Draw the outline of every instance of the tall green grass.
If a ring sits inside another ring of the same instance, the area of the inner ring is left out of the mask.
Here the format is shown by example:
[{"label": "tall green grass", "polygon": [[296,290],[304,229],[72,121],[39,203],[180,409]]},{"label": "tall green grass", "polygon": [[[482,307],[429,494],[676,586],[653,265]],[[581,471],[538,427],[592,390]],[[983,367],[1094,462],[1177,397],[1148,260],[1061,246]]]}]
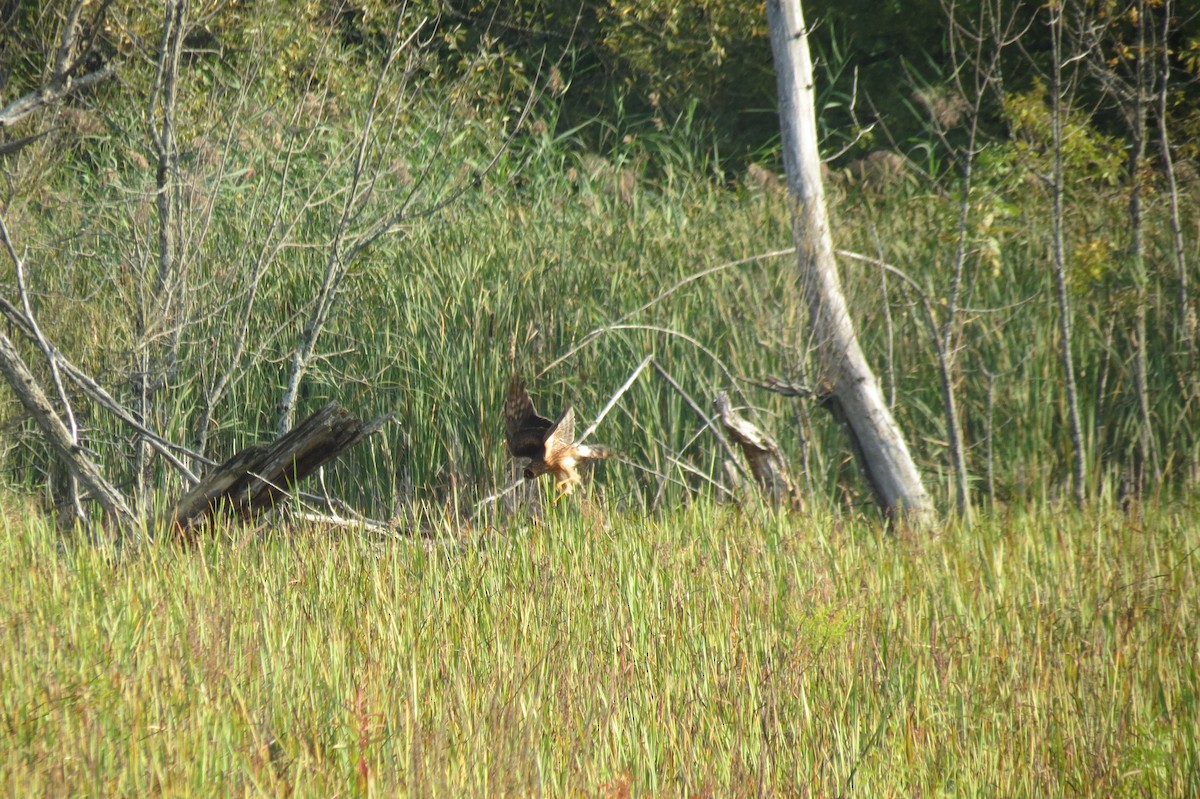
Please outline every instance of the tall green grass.
[{"label": "tall green grass", "polygon": [[471,532],[447,529],[429,546],[315,529],[262,539],[240,530],[193,550],[145,548],[115,557],[91,545],[75,546],[34,518],[5,513],[0,531],[0,663],[0,782],[6,792],[49,795],[130,795],[639,796],[751,795],[1188,796],[1200,789],[1200,661],[1195,647],[1198,531],[1194,509],[1128,516],[1014,513],[913,542],[885,537],[872,525],[818,511],[805,520],[706,504],[656,517],[614,513],[586,501],[549,510],[542,521]]}]

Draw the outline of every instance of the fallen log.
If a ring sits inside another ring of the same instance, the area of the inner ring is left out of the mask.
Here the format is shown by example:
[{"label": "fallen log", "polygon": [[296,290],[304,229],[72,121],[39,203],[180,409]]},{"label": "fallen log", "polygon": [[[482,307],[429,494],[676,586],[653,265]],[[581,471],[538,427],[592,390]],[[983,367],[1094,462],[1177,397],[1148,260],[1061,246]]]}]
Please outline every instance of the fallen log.
[{"label": "fallen log", "polygon": [[251,445],[212,469],[177,501],[170,514],[171,525],[182,539],[193,539],[218,510],[226,510],[246,522],[273,508],[302,480],[320,467],[380,428],[391,416],[384,416],[364,424],[336,402],[331,402],[270,445]]}]

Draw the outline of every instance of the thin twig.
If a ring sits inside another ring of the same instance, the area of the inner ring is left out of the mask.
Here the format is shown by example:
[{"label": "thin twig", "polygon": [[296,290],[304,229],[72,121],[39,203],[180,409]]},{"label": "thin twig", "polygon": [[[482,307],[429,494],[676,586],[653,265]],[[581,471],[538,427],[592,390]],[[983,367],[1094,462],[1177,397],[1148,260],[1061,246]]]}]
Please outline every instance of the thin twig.
[{"label": "thin twig", "polygon": [[525,482],[524,477],[520,477],[503,489],[477,502],[474,509],[476,512],[483,507],[487,505],[495,502],[513,492],[514,490]]},{"label": "thin twig", "polygon": [[[889,273],[893,274],[904,282],[924,299],[928,299],[928,294],[914,279],[901,269],[881,259],[847,250],[837,250],[836,254],[842,257],[876,266]],[[1028,297],[996,308],[959,307],[962,312],[980,314],[996,314],[1018,309],[1034,301],[1037,297],[1032,294]]]},{"label": "thin twig", "polygon": [[302,512],[295,515],[295,519],[311,524],[344,529],[367,533],[383,538],[407,541],[412,541],[415,537],[401,532],[392,524],[359,517],[347,519],[336,515],[329,515],[310,512]]},{"label": "thin twig", "polygon": [[710,417],[705,413],[688,393],[656,361],[653,365],[658,372],[703,421],[706,426],[711,429],[731,460],[737,467],[744,477],[749,478],[750,476],[720,429]]},{"label": "thin twig", "polygon": [[682,279],[649,301],[608,324],[587,332],[579,343],[544,368],[540,374],[544,374],[573,356],[601,335],[610,331],[632,327],[623,325],[625,321],[655,305],[681,288],[702,278],[730,268],[776,257],[793,254],[797,251],[793,247],[755,255],[711,267]]},{"label": "thin twig", "polygon": [[603,419],[616,403],[628,390],[639,375],[654,358],[653,353],[646,356],[625,382],[612,397],[593,422],[574,443],[581,444],[595,431]]},{"label": "thin twig", "polygon": [[[741,504],[735,492],[730,488],[706,473],[668,452],[666,456],[668,460],[682,470],[699,478],[709,483],[721,493],[727,496],[736,504]],[[684,481],[667,477],[685,488],[690,488]]]},{"label": "thin twig", "polygon": [[[690,335],[670,328],[654,325],[636,325],[614,324],[604,328],[601,332],[621,330],[634,330],[664,334],[682,339],[709,357],[724,374],[729,384],[735,388],[742,399],[746,399],[744,393],[736,386],[737,380],[729,368],[717,354]],[[539,376],[545,373],[568,357],[570,353],[556,360],[539,372]]]}]

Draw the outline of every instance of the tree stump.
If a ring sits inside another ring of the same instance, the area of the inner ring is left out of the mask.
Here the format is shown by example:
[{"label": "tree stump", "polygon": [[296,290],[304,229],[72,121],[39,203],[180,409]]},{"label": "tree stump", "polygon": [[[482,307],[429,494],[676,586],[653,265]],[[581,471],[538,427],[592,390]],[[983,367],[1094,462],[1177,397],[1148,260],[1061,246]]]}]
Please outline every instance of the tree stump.
[{"label": "tree stump", "polygon": [[783,457],[776,442],[751,423],[744,419],[732,408],[727,394],[722,392],[717,395],[714,404],[723,426],[733,441],[739,445],[760,488],[769,499],[777,504],[786,504],[797,509],[803,509],[803,502],[789,474]]}]

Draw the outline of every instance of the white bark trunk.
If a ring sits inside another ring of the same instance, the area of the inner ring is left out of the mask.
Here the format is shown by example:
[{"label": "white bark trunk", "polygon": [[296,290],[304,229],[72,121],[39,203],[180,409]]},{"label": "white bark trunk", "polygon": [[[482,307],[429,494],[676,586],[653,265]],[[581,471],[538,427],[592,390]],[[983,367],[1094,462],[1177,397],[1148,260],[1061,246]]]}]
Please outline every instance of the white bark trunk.
[{"label": "white bark trunk", "polygon": [[821,178],[811,60],[800,0],[767,0],[767,14],[777,78],[784,161],[792,205],[793,231],[809,313],[809,322],[821,370],[819,384],[828,387],[828,405],[845,423],[852,447],[882,509],[889,515],[922,522],[931,510],[931,504],[909,450],[885,402],[877,382],[857,342],[840,284],[826,210]]}]

